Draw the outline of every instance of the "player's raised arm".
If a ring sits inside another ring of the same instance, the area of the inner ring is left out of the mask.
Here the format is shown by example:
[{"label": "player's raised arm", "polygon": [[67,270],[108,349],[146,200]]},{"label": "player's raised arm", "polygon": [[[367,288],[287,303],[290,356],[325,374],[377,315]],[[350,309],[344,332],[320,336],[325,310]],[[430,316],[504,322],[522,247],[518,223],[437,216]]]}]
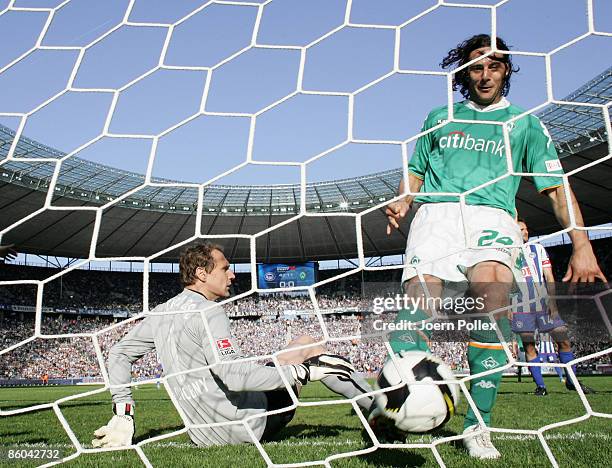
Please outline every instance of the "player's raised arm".
[{"label": "player's raised arm", "polygon": [[[573,229],[568,233],[572,241],[573,247],[573,251],[568,266],[566,274],[561,280],[565,282],[570,281],[573,283],[580,282],[593,282],[597,278],[607,283],[607,280],[600,268],[594,253],[586,231]],[[570,226],[570,216],[563,185],[552,188],[545,191],[551,201],[552,206],[556,217],[563,228]],[[575,217],[576,226],[583,227],[584,225],[582,214],[574,193],[570,186],[569,191],[571,202],[571,208]]]},{"label": "player's raised arm", "polygon": [[[385,213],[388,219],[387,231],[387,235],[390,235],[393,229],[399,229],[399,222],[406,216],[416,195],[408,195],[399,200],[391,203],[386,207]],[[419,192],[423,183],[422,179],[409,172],[408,177],[410,192],[414,193]],[[402,194],[405,192],[404,185],[404,181],[402,178],[398,190],[398,194]]]}]

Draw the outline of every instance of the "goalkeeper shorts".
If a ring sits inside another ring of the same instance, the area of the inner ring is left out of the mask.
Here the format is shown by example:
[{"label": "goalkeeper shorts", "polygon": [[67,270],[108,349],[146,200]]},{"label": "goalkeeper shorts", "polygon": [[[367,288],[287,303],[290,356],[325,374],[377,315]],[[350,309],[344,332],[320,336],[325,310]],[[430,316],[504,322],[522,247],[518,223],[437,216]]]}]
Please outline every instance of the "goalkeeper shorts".
[{"label": "goalkeeper shorts", "polygon": [[[293,418],[295,414],[295,408],[282,412],[267,416],[264,431],[260,439],[262,441],[268,441],[287,425]],[[273,411],[289,407],[293,405],[293,401],[286,388],[264,392],[267,400],[267,411]],[[294,385],[292,388],[296,396],[299,394],[298,388]],[[265,366],[273,367],[275,363],[269,362]]]},{"label": "goalkeeper shorts", "polygon": [[520,249],[516,248],[523,244],[519,227],[512,217],[504,210],[487,206],[466,205],[463,216],[459,202],[424,203],[418,210],[410,227],[406,250],[406,263],[402,277],[402,283],[418,275],[417,270],[423,274],[431,275],[449,282],[467,282],[466,272],[468,268],[485,261],[494,261],[507,265],[514,273],[516,261]]},{"label": "goalkeeper shorts", "polygon": [[[295,408],[292,408],[285,411],[267,416],[265,428],[260,440],[262,441],[268,441],[282,429],[288,425],[295,415]],[[278,390],[265,392],[267,400],[267,411],[273,411],[292,406],[293,402],[289,393],[286,389],[280,389]],[[298,395],[297,388],[293,387],[295,394]]]}]

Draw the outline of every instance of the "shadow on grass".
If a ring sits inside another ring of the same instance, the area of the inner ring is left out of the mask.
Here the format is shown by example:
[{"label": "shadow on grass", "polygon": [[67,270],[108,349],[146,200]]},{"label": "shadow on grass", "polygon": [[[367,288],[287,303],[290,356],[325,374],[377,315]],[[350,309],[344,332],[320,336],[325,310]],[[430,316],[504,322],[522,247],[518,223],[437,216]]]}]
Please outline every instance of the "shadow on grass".
[{"label": "shadow on grass", "polygon": [[[379,442],[388,443],[392,443],[395,441],[402,443],[422,443],[420,442],[414,442],[414,439],[418,437],[424,437],[431,436],[437,438],[453,437],[458,435],[458,433],[447,428],[441,428],[431,432],[420,434],[415,433],[407,436],[402,435],[399,431],[388,434],[391,436],[399,436],[396,438],[392,437],[388,439],[384,439],[384,434],[377,434]],[[371,444],[372,442],[367,431],[363,428],[361,432],[362,439],[368,444]]]},{"label": "shadow on grass", "polygon": [[379,448],[374,452],[357,457],[372,466],[379,467],[419,467],[425,464],[427,461],[424,457],[417,453],[404,449],[385,449]]},{"label": "shadow on grass", "polygon": [[184,428],[182,424],[177,426],[150,429],[147,433],[140,434],[136,437],[134,437],[134,444],[144,440],[161,435],[177,431]]},{"label": "shadow on grass", "polygon": [[[389,448],[379,449],[369,454],[357,457],[376,467],[419,467],[426,463],[428,460],[416,452],[397,447],[397,449]],[[386,443],[392,443],[396,441],[400,443],[422,443],[423,441],[414,439],[420,434],[413,434],[404,439],[404,437],[384,440],[379,436],[379,442]],[[457,432],[444,428],[428,433],[421,435],[426,437],[430,435],[437,438],[441,438],[457,436]],[[367,432],[364,428],[361,432],[361,436],[367,445],[373,444]],[[451,441],[451,445],[464,450],[460,440],[457,446],[457,441]],[[399,436],[399,433],[394,434]]]},{"label": "shadow on grass", "polygon": [[317,425],[295,424],[284,428],[276,434],[270,437],[268,441],[278,441],[292,437],[332,437],[337,436],[343,432],[346,432],[346,426],[342,425]]}]

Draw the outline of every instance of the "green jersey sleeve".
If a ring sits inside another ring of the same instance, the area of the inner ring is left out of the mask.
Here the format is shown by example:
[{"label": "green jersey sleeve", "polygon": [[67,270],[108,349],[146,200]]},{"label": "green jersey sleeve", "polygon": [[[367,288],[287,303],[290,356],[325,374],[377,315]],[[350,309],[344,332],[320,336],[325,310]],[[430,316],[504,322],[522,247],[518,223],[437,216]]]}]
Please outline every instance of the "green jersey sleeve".
[{"label": "green jersey sleeve", "polygon": [[[551,137],[547,129],[541,121],[537,118],[533,117],[528,128],[526,138],[525,171],[532,173],[546,173],[562,175],[564,173]],[[537,189],[540,192],[547,189],[557,187],[563,185],[563,179],[559,177],[553,177],[533,176],[532,178]]]},{"label": "green jersey sleeve", "polygon": [[[408,167],[409,172],[421,179],[424,179],[427,168],[429,164],[429,158],[433,148],[433,132],[430,132],[418,138],[414,152],[410,160]],[[429,114],[422,127],[421,132],[429,130],[433,125],[431,124],[432,118],[432,114]]]}]

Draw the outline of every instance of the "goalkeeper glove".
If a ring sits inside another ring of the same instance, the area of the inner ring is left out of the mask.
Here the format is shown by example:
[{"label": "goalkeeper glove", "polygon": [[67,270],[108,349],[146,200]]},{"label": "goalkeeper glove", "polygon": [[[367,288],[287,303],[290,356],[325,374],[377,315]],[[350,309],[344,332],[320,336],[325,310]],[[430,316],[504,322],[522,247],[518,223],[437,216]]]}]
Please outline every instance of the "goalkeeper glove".
[{"label": "goalkeeper glove", "polygon": [[306,359],[302,364],[291,366],[293,379],[303,385],[310,381],[317,381],[329,376],[335,375],[340,378],[349,379],[351,374],[355,369],[349,361],[341,356],[330,354],[323,354]]},{"label": "goalkeeper glove", "polygon": [[135,430],[133,417],[134,409],[134,405],[126,403],[113,404],[113,411],[115,414],[107,424],[98,429],[94,433],[96,439],[92,440],[92,444],[94,448],[103,447],[117,447],[128,446],[132,444],[132,439]]}]

